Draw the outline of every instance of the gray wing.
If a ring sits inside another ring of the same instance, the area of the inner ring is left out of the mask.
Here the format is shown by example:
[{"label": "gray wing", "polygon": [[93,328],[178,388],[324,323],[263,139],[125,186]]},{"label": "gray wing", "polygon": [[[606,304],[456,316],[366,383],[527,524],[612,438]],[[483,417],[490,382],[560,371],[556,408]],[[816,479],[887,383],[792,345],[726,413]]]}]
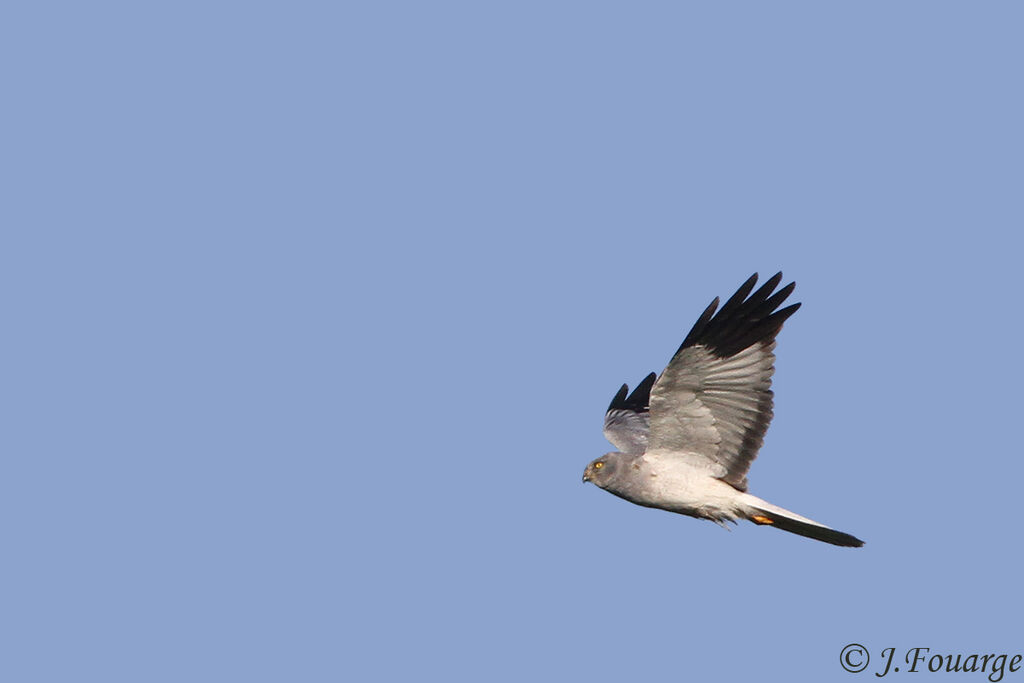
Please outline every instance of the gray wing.
[{"label": "gray wing", "polygon": [[628,385],[624,384],[612,400],[606,412],[604,424],[604,436],[621,451],[627,453],[643,453],[647,447],[649,426],[649,403],[651,389],[657,377],[655,373],[651,373],[629,394]]},{"label": "gray wing", "polygon": [[758,278],[755,272],[715,315],[719,301],[717,297],[703,313],[653,387],[650,399],[648,451],[685,459],[696,465],[707,467],[716,476],[740,490],[747,490],[746,474],[760,447],[773,414],[773,394],[770,388],[774,365],[775,338],[785,320],[799,308],[799,303],[776,310],[795,288],[794,282],[773,293],[783,276],[779,272],[751,295]]}]

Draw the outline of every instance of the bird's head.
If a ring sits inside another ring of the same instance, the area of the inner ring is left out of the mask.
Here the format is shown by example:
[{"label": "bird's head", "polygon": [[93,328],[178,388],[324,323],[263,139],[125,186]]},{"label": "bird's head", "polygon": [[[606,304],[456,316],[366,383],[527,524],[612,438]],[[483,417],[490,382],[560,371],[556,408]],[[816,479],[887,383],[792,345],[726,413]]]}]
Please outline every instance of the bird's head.
[{"label": "bird's head", "polygon": [[586,468],[583,475],[583,482],[591,482],[602,488],[606,488],[607,484],[612,480],[619,465],[620,457],[623,453],[608,453],[591,462]]}]

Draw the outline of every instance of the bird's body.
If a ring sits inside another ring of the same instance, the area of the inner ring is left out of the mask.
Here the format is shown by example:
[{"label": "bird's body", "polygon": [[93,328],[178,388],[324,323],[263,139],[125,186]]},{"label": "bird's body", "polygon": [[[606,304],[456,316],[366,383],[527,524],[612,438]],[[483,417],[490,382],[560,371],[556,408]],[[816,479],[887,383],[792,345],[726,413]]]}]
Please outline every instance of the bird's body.
[{"label": "bird's body", "polygon": [[751,295],[758,276],[753,275],[717,313],[718,299],[706,309],[660,376],[650,374],[630,393],[624,384],[605,413],[605,435],[620,451],[607,454],[588,465],[583,479],[638,505],[670,511],[719,523],[745,519],[837,545],[860,547],[864,542],[748,494],[746,474],[761,445],[772,415],[773,395],[770,388],[774,365],[775,338],[784,321],[800,307],[800,303],[776,310],[794,289],[794,283],[774,292],[782,277],[780,272]]},{"label": "bird's body", "polygon": [[629,477],[621,477],[609,482],[605,489],[611,493],[642,506],[661,509],[715,521],[733,521],[738,517],[737,490],[720,480],[710,476],[708,472],[684,463],[676,463],[671,457],[652,453],[638,454],[623,454],[623,464],[635,473]]}]

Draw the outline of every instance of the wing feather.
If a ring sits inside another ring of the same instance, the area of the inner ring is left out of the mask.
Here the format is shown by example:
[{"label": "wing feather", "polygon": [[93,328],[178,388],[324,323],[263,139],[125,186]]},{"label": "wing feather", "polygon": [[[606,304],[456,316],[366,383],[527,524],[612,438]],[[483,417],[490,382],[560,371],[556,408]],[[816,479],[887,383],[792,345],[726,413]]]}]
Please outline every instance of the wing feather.
[{"label": "wing feather", "polygon": [[604,432],[607,439],[621,451],[627,453],[643,453],[647,446],[649,426],[649,404],[651,389],[657,377],[656,373],[650,373],[630,394],[628,384],[623,384],[611,402],[605,415]]},{"label": "wing feather", "polygon": [[775,291],[783,276],[779,272],[754,292],[758,277],[755,272],[719,310],[717,297],[704,311],[650,391],[648,452],[686,459],[693,464],[704,467],[739,490],[746,490],[746,474],[762,443],[773,414],[771,379],[774,369],[775,338],[786,319],[800,307],[799,303],[778,309],[795,288],[795,282]]}]

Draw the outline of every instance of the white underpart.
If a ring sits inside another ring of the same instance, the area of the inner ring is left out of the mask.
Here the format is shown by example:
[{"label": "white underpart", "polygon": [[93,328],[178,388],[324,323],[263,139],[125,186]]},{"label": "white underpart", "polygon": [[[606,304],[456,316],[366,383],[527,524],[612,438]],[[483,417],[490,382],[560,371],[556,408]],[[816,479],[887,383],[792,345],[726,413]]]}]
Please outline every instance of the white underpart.
[{"label": "white underpart", "polygon": [[638,459],[634,466],[638,475],[650,483],[636,503],[720,521],[734,521],[738,519],[749,519],[757,514],[765,512],[824,528],[830,527],[780,507],[751,494],[742,492],[715,477],[715,467],[700,467],[680,459],[678,453],[665,454],[649,453]]},{"label": "white underpart", "polygon": [[637,475],[647,481],[641,499],[636,501],[641,504],[712,519],[729,520],[746,517],[747,507],[744,503],[741,492],[716,477],[717,467],[710,463],[700,464],[701,460],[698,456],[691,460],[679,457],[679,453],[654,453],[644,454],[633,466],[637,468]]}]

